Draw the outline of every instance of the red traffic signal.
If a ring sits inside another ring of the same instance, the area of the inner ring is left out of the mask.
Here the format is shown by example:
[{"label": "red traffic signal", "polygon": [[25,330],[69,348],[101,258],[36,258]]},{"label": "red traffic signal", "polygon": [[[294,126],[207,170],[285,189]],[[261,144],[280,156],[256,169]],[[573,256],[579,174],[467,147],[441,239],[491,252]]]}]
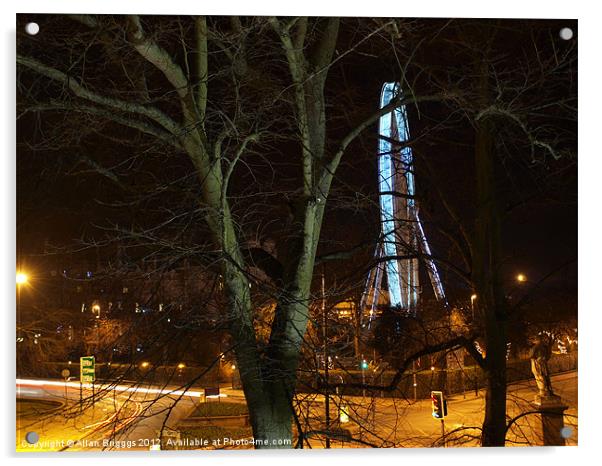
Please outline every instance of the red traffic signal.
[{"label": "red traffic signal", "polygon": [[432,416],[437,419],[443,419],[447,414],[447,404],[444,398],[442,391],[431,391],[432,412]]}]

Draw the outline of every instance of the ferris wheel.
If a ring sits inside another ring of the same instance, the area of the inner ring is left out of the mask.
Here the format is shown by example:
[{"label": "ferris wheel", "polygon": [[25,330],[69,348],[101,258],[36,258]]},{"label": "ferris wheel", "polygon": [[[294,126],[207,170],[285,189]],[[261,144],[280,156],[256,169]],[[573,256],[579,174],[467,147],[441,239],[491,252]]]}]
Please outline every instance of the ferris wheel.
[{"label": "ferris wheel", "polygon": [[[375,254],[376,264],[369,273],[362,299],[361,308],[368,316],[370,324],[378,316],[378,304],[385,300],[389,306],[406,312],[411,315],[415,315],[419,298],[419,264],[423,264],[426,268],[436,299],[447,305],[444,289],[421,222],[415,196],[415,188],[412,150],[409,143],[410,139],[406,107],[401,103],[379,119],[378,172],[379,198],[381,231]],[[402,89],[397,81],[383,84],[380,102],[380,109],[389,106],[394,100],[401,101]]]}]

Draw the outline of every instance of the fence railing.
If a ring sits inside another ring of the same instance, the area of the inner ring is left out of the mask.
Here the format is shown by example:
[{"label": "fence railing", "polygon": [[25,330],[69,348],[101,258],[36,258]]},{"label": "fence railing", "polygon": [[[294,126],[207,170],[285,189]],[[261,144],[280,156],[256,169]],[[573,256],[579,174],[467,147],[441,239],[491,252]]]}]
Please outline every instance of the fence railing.
[{"label": "fence railing", "polygon": [[[438,369],[405,373],[393,391],[371,390],[365,390],[372,396],[397,397],[411,399],[415,398],[420,399],[429,398],[431,390],[442,390],[450,394],[482,390],[486,385],[486,377],[484,371],[477,365],[452,370]],[[389,386],[395,374],[395,370],[381,372],[370,370],[352,370],[330,369],[329,374],[330,384],[357,384],[363,382],[368,385]],[[531,363],[529,359],[508,360],[507,369],[507,379],[508,383],[532,379]],[[565,354],[553,355],[548,364],[551,373],[554,374],[578,369],[578,352],[572,352]],[[321,391],[322,375],[308,372],[299,377],[298,390],[304,392]],[[363,395],[365,391],[360,388],[352,388],[343,386],[338,389],[339,393],[347,395]]]}]

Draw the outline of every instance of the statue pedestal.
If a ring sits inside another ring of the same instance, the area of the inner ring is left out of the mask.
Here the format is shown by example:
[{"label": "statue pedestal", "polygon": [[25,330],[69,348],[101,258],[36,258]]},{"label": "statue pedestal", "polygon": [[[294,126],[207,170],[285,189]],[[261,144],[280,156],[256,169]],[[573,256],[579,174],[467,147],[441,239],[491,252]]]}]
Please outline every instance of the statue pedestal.
[{"label": "statue pedestal", "polygon": [[538,394],[532,404],[540,412],[539,416],[541,420],[541,424],[543,435],[544,446],[565,446],[565,440],[561,433],[564,426],[564,411],[569,407],[564,404],[559,396],[553,395],[542,396]]}]

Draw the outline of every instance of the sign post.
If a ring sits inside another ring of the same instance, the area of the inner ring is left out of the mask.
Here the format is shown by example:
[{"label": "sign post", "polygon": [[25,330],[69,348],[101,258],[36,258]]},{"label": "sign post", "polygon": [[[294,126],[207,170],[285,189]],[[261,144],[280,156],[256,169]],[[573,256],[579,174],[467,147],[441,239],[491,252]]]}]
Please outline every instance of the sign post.
[{"label": "sign post", "polygon": [[67,384],[69,379],[70,373],[71,372],[67,369],[63,369],[61,373],[61,376],[64,378],[65,382],[65,400],[67,400]]},{"label": "sign post", "polygon": [[204,388],[203,392],[204,396],[204,401],[207,402],[207,398],[211,397],[212,398],[218,397],[218,403],[220,400],[220,388],[218,387],[206,387],[208,388]]},{"label": "sign post", "polygon": [[92,383],[92,402],[94,405],[94,393],[95,371],[95,356],[85,356],[80,358],[80,411],[82,410],[83,402],[83,391],[82,387],[83,383]]}]

